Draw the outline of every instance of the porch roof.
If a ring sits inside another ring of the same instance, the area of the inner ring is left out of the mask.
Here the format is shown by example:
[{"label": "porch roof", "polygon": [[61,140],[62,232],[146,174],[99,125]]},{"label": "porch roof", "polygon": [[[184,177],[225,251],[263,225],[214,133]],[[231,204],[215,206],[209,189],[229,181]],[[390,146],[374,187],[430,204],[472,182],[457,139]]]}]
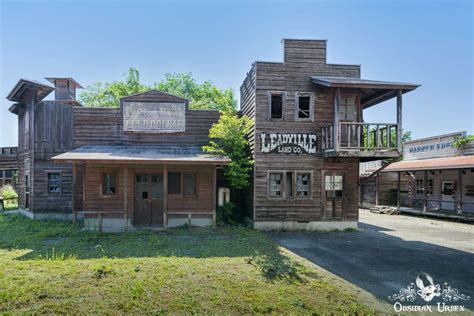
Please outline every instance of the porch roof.
[{"label": "porch roof", "polygon": [[56,162],[67,162],[71,163],[84,162],[125,163],[167,163],[167,162],[179,164],[207,164],[222,165],[230,163],[230,159],[218,155],[206,153],[202,151],[201,147],[193,146],[159,145],[155,146],[122,145],[87,145],[51,158]]},{"label": "porch roof", "polygon": [[461,156],[453,157],[435,158],[429,159],[411,160],[401,161],[391,164],[381,172],[406,171],[429,170],[451,169],[474,168],[474,155],[470,156]]},{"label": "porch roof", "polygon": [[372,80],[356,78],[340,77],[329,77],[311,76],[311,81],[317,85],[329,88],[352,88],[359,89],[361,93],[361,104],[364,109],[374,105],[388,100],[396,96],[399,89],[404,93],[414,90],[420,86],[419,84]]}]

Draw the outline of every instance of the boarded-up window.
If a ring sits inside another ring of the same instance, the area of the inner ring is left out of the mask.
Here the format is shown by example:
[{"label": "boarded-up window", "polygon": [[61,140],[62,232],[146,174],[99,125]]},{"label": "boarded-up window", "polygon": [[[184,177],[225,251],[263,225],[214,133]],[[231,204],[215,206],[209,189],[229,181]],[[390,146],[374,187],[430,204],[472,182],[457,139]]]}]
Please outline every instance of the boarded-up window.
[{"label": "boarded-up window", "polygon": [[102,195],[107,196],[109,196],[116,195],[117,191],[116,178],[116,174],[112,173],[104,173],[102,176]]},{"label": "boarded-up window", "polygon": [[325,178],[325,191],[326,197],[331,197],[329,198],[338,197],[342,197],[343,193],[343,177],[340,175],[326,175]]},{"label": "boarded-up window", "polygon": [[270,118],[273,119],[281,119],[283,116],[283,94],[277,94],[271,93],[270,96]]},{"label": "boarded-up window", "polygon": [[310,195],[310,174],[308,173],[298,173],[296,179],[296,196],[299,198],[308,198]]},{"label": "boarded-up window", "polygon": [[181,194],[181,174],[176,172],[171,172],[169,173],[168,174],[168,193],[171,194]]},{"label": "boarded-up window", "polygon": [[60,193],[61,191],[61,177],[60,173],[49,173],[47,174],[47,178],[48,184],[47,182],[48,192],[51,193]]},{"label": "boarded-up window", "polygon": [[281,173],[270,173],[269,176],[269,188],[268,193],[270,197],[281,197],[282,195],[282,180],[283,174]]},{"label": "boarded-up window", "polygon": [[183,176],[184,188],[184,194],[187,195],[195,195],[196,193],[196,175],[194,174],[189,174],[185,173]]}]

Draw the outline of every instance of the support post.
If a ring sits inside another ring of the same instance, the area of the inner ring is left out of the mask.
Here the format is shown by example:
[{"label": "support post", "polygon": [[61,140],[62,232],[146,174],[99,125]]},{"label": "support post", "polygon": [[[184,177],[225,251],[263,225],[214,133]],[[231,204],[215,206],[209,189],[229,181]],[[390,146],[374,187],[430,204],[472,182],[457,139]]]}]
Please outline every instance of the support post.
[{"label": "support post", "polygon": [[397,172],[397,209],[401,208],[400,207],[400,203],[401,187],[401,172]]},{"label": "support post", "polygon": [[376,175],[375,180],[375,205],[378,206],[379,204],[379,175]]},{"label": "support post", "polygon": [[74,226],[77,222],[77,175],[77,164],[75,163],[73,163],[72,170],[72,193],[73,197],[72,204],[72,219]]},{"label": "support post", "polygon": [[334,98],[334,123],[333,121],[334,129],[334,147],[337,153],[340,149],[340,128],[339,123],[340,119],[339,117],[340,97],[340,88],[337,88],[336,91]]},{"label": "support post", "polygon": [[129,168],[127,164],[124,169],[124,226],[125,224],[124,229],[126,232],[128,229],[128,186]]},{"label": "support post", "polygon": [[461,215],[462,213],[462,198],[463,194],[462,187],[463,189],[462,176],[462,169],[458,169],[458,180],[457,199],[457,213]]},{"label": "support post", "polygon": [[423,202],[423,212],[424,214],[427,210],[427,206],[428,202],[427,197],[427,185],[428,173],[425,169],[424,173],[423,184],[423,197],[424,195]]},{"label": "support post", "polygon": [[402,90],[398,90],[397,93],[397,148],[399,153],[402,153],[403,148],[402,145],[402,96]]},{"label": "support post", "polygon": [[167,222],[168,202],[168,171],[167,164],[164,164],[163,173],[163,227],[165,230],[167,226]]},{"label": "support post", "polygon": [[213,173],[213,192],[212,196],[213,200],[213,214],[212,212],[213,219],[213,223],[214,229],[216,226],[216,188],[217,190],[216,185],[217,181],[216,180],[216,166],[214,166]]}]

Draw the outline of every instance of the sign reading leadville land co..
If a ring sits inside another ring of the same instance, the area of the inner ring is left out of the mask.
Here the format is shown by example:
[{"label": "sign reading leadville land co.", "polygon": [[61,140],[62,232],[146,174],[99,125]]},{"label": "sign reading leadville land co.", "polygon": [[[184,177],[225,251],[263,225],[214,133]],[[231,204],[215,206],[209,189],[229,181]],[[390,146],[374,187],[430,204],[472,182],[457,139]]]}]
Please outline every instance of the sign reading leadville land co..
[{"label": "sign reading leadville land co.", "polygon": [[126,132],[138,132],[161,133],[166,133],[185,132],[185,103],[174,103],[140,102],[123,102],[123,130]]},{"label": "sign reading leadville land co.", "polygon": [[317,150],[317,135],[310,133],[261,133],[260,137],[261,139],[261,152],[266,153],[275,153],[298,154],[315,154]]}]

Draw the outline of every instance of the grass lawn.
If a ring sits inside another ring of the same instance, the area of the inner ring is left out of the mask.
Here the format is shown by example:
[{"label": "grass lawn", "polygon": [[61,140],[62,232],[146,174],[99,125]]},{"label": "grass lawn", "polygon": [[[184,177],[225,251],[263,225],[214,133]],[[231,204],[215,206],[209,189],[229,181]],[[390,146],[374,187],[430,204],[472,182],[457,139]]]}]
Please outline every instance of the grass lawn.
[{"label": "grass lawn", "polygon": [[374,311],[362,304],[355,295],[333,284],[328,277],[305,261],[282,250],[263,233],[244,228],[193,229],[181,228],[161,232],[141,231],[118,234],[83,232],[69,223],[54,221],[34,221],[15,215],[0,214],[0,312],[27,313],[203,313],[211,314],[264,313],[290,314],[369,313]]}]

